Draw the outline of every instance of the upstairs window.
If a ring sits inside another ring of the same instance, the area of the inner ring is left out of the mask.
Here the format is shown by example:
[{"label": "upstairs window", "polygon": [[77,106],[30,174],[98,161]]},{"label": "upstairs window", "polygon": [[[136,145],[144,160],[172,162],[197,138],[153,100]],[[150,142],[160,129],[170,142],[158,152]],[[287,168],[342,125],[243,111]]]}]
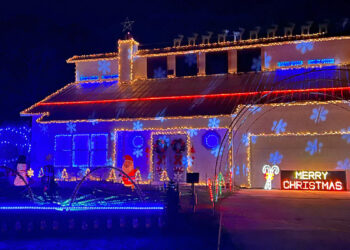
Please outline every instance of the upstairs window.
[{"label": "upstairs window", "polygon": [[228,72],[228,53],[227,51],[223,51],[221,52],[210,52],[206,53],[206,75],[219,74],[224,74]]},{"label": "upstairs window", "polygon": [[167,57],[148,57],[147,60],[147,77],[148,79],[161,78],[167,78]]},{"label": "upstairs window", "polygon": [[197,54],[193,53],[190,54],[181,55],[177,55],[176,58],[176,76],[180,77],[183,76],[196,76],[198,71],[197,66]]},{"label": "upstairs window", "polygon": [[261,71],[261,50],[260,48],[258,49],[249,49],[237,50],[237,72],[242,72]]}]

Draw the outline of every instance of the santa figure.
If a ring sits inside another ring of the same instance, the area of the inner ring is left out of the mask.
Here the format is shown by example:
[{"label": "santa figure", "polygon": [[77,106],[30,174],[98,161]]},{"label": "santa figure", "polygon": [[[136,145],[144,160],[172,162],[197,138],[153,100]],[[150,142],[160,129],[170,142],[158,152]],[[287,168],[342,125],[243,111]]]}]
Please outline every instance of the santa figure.
[{"label": "santa figure", "polygon": [[[134,168],[133,158],[129,155],[125,155],[124,158],[124,162],[122,168],[123,172],[129,176],[132,180],[135,180],[135,175],[137,170],[135,169]],[[132,187],[133,187],[133,183],[131,181],[127,176],[123,175],[122,178],[122,180],[125,186]]]}]

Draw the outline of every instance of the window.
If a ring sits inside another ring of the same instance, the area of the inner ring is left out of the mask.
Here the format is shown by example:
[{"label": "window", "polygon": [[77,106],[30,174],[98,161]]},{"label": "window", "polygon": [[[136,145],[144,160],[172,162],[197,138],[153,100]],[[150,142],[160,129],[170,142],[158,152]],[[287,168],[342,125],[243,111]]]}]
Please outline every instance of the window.
[{"label": "window", "polygon": [[151,79],[154,78],[167,78],[167,57],[148,57],[147,60],[147,78]]},{"label": "window", "polygon": [[104,134],[101,134],[97,135],[91,135],[91,161],[90,165],[93,166],[99,166],[104,165],[106,164],[107,154],[108,146],[107,148],[108,139],[108,135]]},{"label": "window", "polygon": [[101,166],[105,165],[107,161],[108,147],[108,134],[78,134],[74,135],[55,135],[55,142],[54,165],[57,167],[92,167]]},{"label": "window", "polygon": [[228,53],[227,51],[223,51],[221,52],[210,52],[206,53],[206,75],[219,74],[224,74],[228,72]]},{"label": "window", "polygon": [[73,166],[76,167],[88,167],[89,165],[89,158],[90,150],[89,139],[89,135],[87,134],[80,134],[78,135],[73,135]]},{"label": "window", "polygon": [[258,49],[248,49],[238,50],[237,53],[237,72],[246,72],[257,71],[261,71],[261,50],[260,48]]},{"label": "window", "polygon": [[198,70],[197,67],[197,54],[193,53],[189,54],[183,55],[177,55],[176,58],[176,76],[193,76],[197,75]]}]

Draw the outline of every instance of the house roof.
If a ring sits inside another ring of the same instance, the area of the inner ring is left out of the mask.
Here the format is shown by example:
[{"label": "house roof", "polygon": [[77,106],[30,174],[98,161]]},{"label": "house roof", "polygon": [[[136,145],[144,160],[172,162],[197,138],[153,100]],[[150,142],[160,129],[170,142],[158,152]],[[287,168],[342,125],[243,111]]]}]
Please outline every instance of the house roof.
[{"label": "house roof", "polygon": [[349,97],[349,67],[345,66],[339,67],[333,66],[331,67],[272,71],[240,74],[232,74],[175,78],[140,80],[127,84],[121,84],[115,81],[95,82],[86,82],[72,83],[31,107],[21,113],[22,115],[39,114],[46,114],[41,121],[57,121],[103,119],[105,120],[143,118],[205,116],[230,115],[239,104],[250,104],[272,102],[282,102],[312,100],[331,100]]}]

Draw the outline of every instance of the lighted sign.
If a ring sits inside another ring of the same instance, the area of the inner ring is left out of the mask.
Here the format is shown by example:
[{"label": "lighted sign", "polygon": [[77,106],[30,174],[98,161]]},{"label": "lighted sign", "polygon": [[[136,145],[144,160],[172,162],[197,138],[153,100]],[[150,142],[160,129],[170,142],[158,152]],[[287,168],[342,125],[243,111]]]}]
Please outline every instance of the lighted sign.
[{"label": "lighted sign", "polygon": [[279,67],[288,67],[295,66],[299,66],[303,65],[303,61],[281,61],[283,62],[278,62],[277,65]]},{"label": "lighted sign", "polygon": [[324,59],[316,59],[308,60],[308,64],[333,64],[335,63],[335,59],[333,58],[328,58]]},{"label": "lighted sign", "polygon": [[346,190],[346,175],[345,171],[311,171],[298,170],[294,171],[281,171],[281,190],[308,190],[331,191],[341,191]]}]

